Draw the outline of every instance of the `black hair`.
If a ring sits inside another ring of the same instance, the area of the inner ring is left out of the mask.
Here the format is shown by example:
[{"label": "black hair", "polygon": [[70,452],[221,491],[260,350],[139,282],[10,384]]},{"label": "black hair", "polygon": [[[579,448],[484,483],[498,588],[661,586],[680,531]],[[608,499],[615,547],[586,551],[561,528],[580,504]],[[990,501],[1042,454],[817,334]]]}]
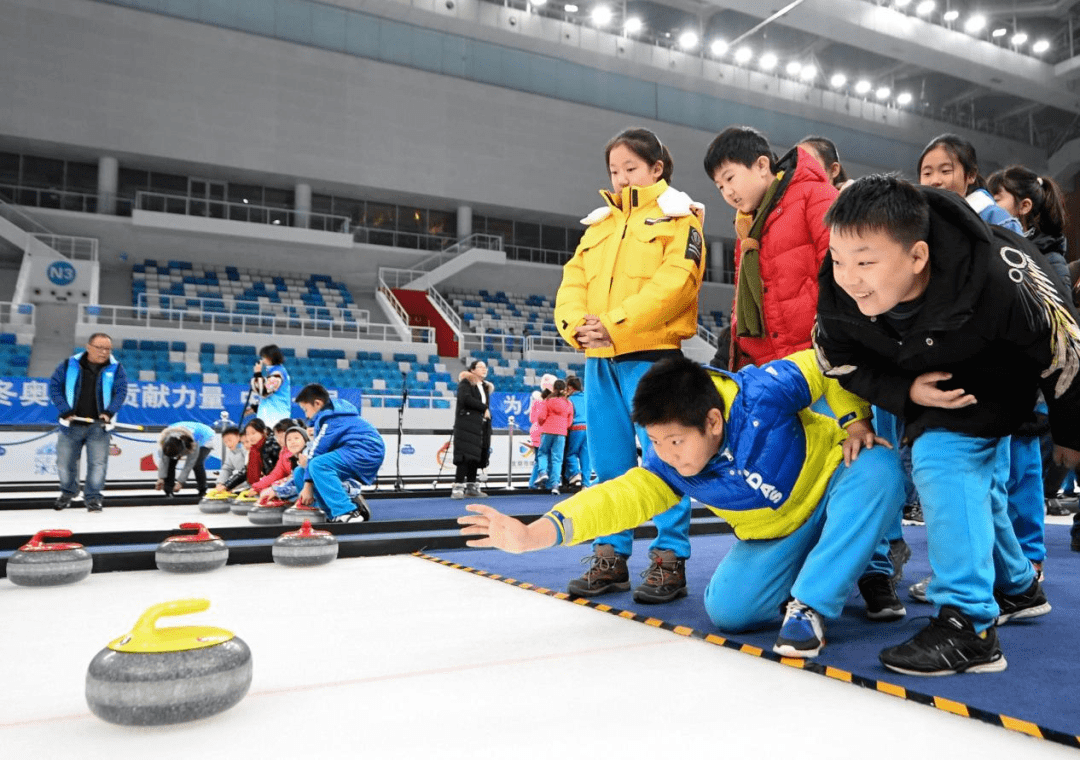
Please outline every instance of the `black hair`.
[{"label": "black hair", "polygon": [[909,250],[917,242],[927,240],[930,226],[928,202],[916,186],[891,174],[875,174],[858,179],[840,194],[825,215],[825,224],[833,234],[853,233],[859,235],[869,232],[883,232]]},{"label": "black hair", "polygon": [[166,437],[162,443],[162,454],[169,459],[176,459],[183,455],[191,452],[194,448],[194,439],[190,434],[178,433],[172,433]]},{"label": "black hair", "polygon": [[235,435],[239,436],[241,431],[236,425],[230,425],[221,430],[221,436],[223,437],[227,435]]},{"label": "black hair", "polygon": [[87,345],[99,338],[105,338],[112,342],[111,336],[106,333],[102,332],[95,332],[90,335],[87,340]]},{"label": "black hair", "polygon": [[268,431],[268,429],[264,421],[258,418],[253,418],[246,423],[244,427],[245,432],[253,428],[265,437]]},{"label": "black hair", "polygon": [[541,399],[545,399],[549,398],[552,394],[552,390],[544,388],[541,392]]},{"label": "black hair", "polygon": [[556,379],[553,384],[552,395],[559,397],[563,397],[567,394],[565,393],[567,385],[565,381],[560,379]]},{"label": "black hair", "polygon": [[605,147],[605,164],[609,165],[611,151],[618,145],[623,145],[637,156],[647,163],[650,168],[658,162],[664,164],[660,179],[670,182],[673,174],[674,166],[671,154],[654,133],[644,128],[631,128],[623,131],[611,139]]},{"label": "black hair", "polygon": [[273,431],[276,433],[282,433],[296,425],[296,421],[290,418],[284,418],[276,423],[273,427]]},{"label": "black hair", "polygon": [[986,180],[987,188],[993,195],[1003,190],[1011,195],[1019,202],[1026,199],[1031,201],[1032,209],[1019,220],[1025,229],[1032,228],[1043,234],[1055,237],[1063,236],[1067,220],[1067,216],[1062,189],[1052,178],[1040,176],[1026,167],[1014,165],[993,173]]},{"label": "black hair", "polygon": [[581,378],[574,375],[566,377],[566,385],[569,389],[580,392],[583,387]]},{"label": "black hair", "polygon": [[468,363],[467,368],[470,372],[474,371],[477,365],[481,363],[486,363],[481,359],[476,359]]},{"label": "black hair", "polygon": [[956,161],[960,164],[966,177],[973,176],[974,180],[967,186],[967,193],[985,188],[985,183],[979,172],[976,151],[972,143],[956,134],[950,133],[945,133],[934,138],[924,149],[917,163],[917,176],[921,178],[923,161],[928,153],[937,148],[942,148]]},{"label": "black hair", "polygon": [[263,346],[259,351],[259,356],[266,359],[272,365],[283,365],[285,361],[284,356],[280,348],[274,344]]},{"label": "black hair", "polygon": [[740,126],[732,126],[720,133],[709,145],[704,160],[704,169],[710,180],[722,164],[726,162],[741,164],[749,168],[762,156],[766,156],[770,163],[770,170],[774,171],[777,160],[765,135],[752,127]]},{"label": "black hair", "polygon": [[724,402],[709,373],[703,366],[685,357],[679,356],[664,359],[654,364],[639,380],[633,399],[632,422],[642,427],[673,422],[705,432],[710,409],[724,410]]},{"label": "black hair", "polygon": [[328,407],[332,408],[332,400],[326,388],[320,384],[316,383],[305,385],[294,399],[297,404],[301,403],[310,404],[316,401],[321,401],[324,407]]},{"label": "black hair", "polygon": [[830,180],[834,186],[839,187],[848,181],[848,176],[841,163],[835,143],[826,137],[815,135],[809,135],[798,141],[797,145],[806,145],[811,147],[824,162],[826,176],[828,177],[830,169],[835,163],[839,168],[838,174]]}]

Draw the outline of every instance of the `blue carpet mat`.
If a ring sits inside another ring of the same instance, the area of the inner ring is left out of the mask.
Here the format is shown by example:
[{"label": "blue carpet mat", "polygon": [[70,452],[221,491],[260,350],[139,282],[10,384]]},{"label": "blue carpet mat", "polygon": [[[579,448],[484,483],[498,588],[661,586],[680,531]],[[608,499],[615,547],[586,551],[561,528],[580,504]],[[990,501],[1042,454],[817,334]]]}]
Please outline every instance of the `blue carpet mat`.
[{"label": "blue carpet mat", "polygon": [[[999,638],[1009,666],[1003,673],[927,678],[904,676],[885,669],[878,661],[878,651],[907,639],[924,626],[935,609],[907,598],[907,586],[929,574],[924,527],[905,527],[905,537],[914,553],[906,568],[899,595],[909,611],[907,617],[895,623],[872,623],[865,619],[862,599],[853,591],[840,619],[829,623],[826,631],[827,645],[821,655],[805,668],[954,712],[1080,748],[1080,658],[1071,651],[1080,614],[1080,553],[1070,552],[1068,527],[1048,524],[1045,590],[1054,610],[1048,615],[999,627]],[[778,659],[770,652],[780,626],[759,632],[730,636],[717,630],[705,614],[701,596],[716,566],[736,539],[729,535],[694,537],[692,558],[687,562],[689,597],[661,606],[636,604],[628,592],[598,597],[592,602],[639,614],[638,620],[657,616],[669,627],[682,626],[694,629],[695,635],[716,634],[728,640],[727,646],[747,644],[764,650],[763,658]],[[590,553],[587,545],[516,556],[489,550],[439,551],[440,559],[559,592],[582,571],[581,559]],[[648,541],[637,541],[630,565],[632,581],[647,565]]]},{"label": "blue carpet mat", "polygon": [[[417,492],[415,497],[380,498],[377,491],[366,496],[374,520],[427,519],[455,519],[465,513],[465,504],[475,502],[475,498],[464,500],[453,500],[446,496]],[[565,498],[548,494],[521,494],[519,495],[489,496],[484,498],[483,502],[507,514],[516,515],[540,515],[552,508],[555,503]]]}]

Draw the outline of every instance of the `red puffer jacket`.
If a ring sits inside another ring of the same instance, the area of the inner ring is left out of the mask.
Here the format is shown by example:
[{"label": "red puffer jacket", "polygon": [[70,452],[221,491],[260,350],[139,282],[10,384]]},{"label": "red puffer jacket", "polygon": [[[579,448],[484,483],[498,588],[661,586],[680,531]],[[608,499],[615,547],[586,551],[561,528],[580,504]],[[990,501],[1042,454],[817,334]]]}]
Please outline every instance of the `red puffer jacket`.
[{"label": "red puffer jacket", "polygon": [[[829,247],[829,233],[824,224],[824,215],[837,196],[837,190],[828,182],[823,168],[801,148],[784,156],[778,168],[791,177],[784,192],[767,217],[760,245],[760,265],[765,333],[761,338],[737,337],[733,308],[732,351],[735,369],[748,364],[760,365],[810,347],[818,297],[818,273]],[[741,240],[735,251],[736,279],[741,265]]]}]

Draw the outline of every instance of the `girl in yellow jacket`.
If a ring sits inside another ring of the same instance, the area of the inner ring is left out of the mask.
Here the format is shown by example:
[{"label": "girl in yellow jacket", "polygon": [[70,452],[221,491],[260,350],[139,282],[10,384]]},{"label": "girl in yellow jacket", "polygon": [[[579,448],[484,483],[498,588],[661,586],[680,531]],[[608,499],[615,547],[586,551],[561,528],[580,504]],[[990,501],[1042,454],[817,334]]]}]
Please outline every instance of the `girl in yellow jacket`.
[{"label": "girl in yellow jacket", "polygon": [[[604,149],[612,190],[600,192],[606,203],[581,221],[588,226],[573,258],[566,264],[554,311],[555,323],[564,340],[586,353],[585,385],[588,390],[586,409],[588,447],[596,453],[593,466],[600,483],[618,477],[637,465],[637,446],[645,453],[651,448],[646,434],[631,422],[632,401],[639,378],[657,361],[680,351],[681,341],[696,334],[698,298],[705,262],[701,220],[704,207],[668,185],[674,168],[671,155],[652,131],[631,128],[614,137]],[[653,519],[659,534],[650,547],[650,564],[643,583],[634,590],[634,599],[646,603],[662,603],[686,595],[684,562],[689,556],[690,499],[684,498],[676,505]],[[582,597],[630,589],[627,561],[632,551],[632,530],[595,539],[589,570],[568,585],[569,592]]]}]

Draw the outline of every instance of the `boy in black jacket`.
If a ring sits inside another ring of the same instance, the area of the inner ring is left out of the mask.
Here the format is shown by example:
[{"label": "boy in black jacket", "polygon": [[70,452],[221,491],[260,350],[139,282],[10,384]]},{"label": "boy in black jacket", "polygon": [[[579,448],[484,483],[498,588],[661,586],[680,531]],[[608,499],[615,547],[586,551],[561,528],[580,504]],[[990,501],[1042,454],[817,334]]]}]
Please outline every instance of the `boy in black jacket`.
[{"label": "boy in black jacket", "polygon": [[933,578],[927,597],[941,608],[939,616],[910,640],[880,652],[881,663],[894,671],[916,675],[1001,671],[1007,666],[993,627],[1008,620],[1046,614],[1051,608],[1014,535],[1006,512],[1009,436],[1030,417],[1040,385],[1047,399],[1058,460],[1080,463],[1080,329],[1067,295],[1047,273],[1047,262],[1020,237],[984,223],[960,197],[879,174],[863,178],[844,191],[825,217],[831,232],[830,257],[821,270],[815,343],[822,369],[849,390],[903,419],[906,438],[912,441],[913,473],[923,504]]}]

